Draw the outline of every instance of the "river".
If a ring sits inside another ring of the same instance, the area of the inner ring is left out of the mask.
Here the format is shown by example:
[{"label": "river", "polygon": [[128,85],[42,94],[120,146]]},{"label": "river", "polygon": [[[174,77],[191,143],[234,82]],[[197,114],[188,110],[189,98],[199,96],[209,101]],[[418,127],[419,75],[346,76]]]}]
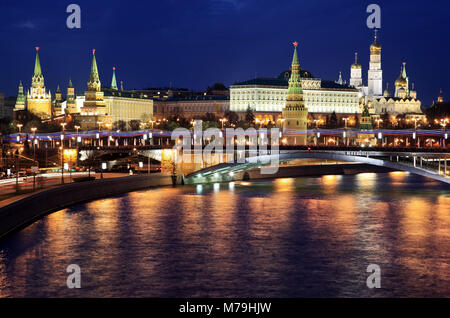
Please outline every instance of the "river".
[{"label": "river", "polygon": [[[172,187],[145,190],[77,205],[51,214],[0,241],[0,297],[363,297],[450,296],[450,186],[400,171],[382,174],[362,174],[351,176],[329,176],[226,183],[212,185]],[[378,264],[381,270],[381,289],[369,289],[366,284],[368,264]],[[75,263],[81,268],[81,289],[68,289],[66,267]]]}]

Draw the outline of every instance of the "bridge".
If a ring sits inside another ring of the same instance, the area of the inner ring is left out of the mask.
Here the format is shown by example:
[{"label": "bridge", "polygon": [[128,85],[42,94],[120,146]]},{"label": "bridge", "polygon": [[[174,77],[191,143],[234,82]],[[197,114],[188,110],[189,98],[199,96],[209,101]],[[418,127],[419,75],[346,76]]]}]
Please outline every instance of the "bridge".
[{"label": "bridge", "polygon": [[[206,164],[202,163],[183,170],[178,169],[178,174],[184,176],[185,183],[199,183],[238,180],[243,177],[246,171],[262,166],[267,166],[270,161],[289,162],[298,159],[321,159],[363,163],[398,170],[406,171],[448,183],[448,171],[447,167],[449,156],[447,145],[448,133],[444,130],[378,130],[364,131],[348,129],[327,130],[323,129],[316,129],[305,132],[310,138],[309,146],[284,146],[280,135],[280,150],[278,155],[269,155],[249,150],[245,150],[245,163],[226,162],[223,157],[216,162],[209,161],[209,167],[205,168]],[[76,149],[77,155],[80,160],[76,163],[83,163],[84,158],[101,158],[108,154],[116,154],[121,153],[134,158],[140,162],[152,159],[160,161],[166,172],[172,171],[172,163],[175,157],[175,153],[172,149],[175,141],[171,137],[171,132],[159,130],[145,130],[131,132],[105,131],[44,133],[38,134],[15,134],[3,137],[4,142],[20,145],[28,144],[31,148]],[[369,134],[375,137],[377,143],[367,144],[358,144],[358,137],[360,133]],[[255,130],[254,134],[258,136],[265,131]],[[195,136],[191,130],[188,137],[193,140]]]},{"label": "bridge", "polygon": [[443,149],[410,149],[406,148],[393,150],[378,148],[380,149],[365,149],[337,147],[317,147],[291,146],[289,147],[281,147],[278,154],[263,153],[246,151],[244,162],[225,162],[196,171],[185,176],[184,181],[185,184],[195,184],[225,182],[244,180],[249,176],[244,172],[254,169],[264,167],[279,162],[287,162],[300,159],[320,159],[349,162],[354,162],[387,168],[398,171],[404,171],[450,184],[450,179],[448,165],[450,157],[450,151]]}]

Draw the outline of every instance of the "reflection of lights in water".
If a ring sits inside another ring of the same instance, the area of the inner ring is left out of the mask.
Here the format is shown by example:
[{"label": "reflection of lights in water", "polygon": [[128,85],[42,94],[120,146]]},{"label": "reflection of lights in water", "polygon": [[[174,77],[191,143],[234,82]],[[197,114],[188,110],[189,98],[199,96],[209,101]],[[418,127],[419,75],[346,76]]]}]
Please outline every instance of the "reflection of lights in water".
[{"label": "reflection of lights in water", "polygon": [[248,186],[252,184],[249,182],[242,182],[241,185]]},{"label": "reflection of lights in water", "polygon": [[410,172],[398,171],[392,171],[394,172],[389,172],[389,174],[390,178],[394,181],[403,181],[409,173]]},{"label": "reflection of lights in water", "polygon": [[196,188],[196,193],[198,194],[202,194],[203,186],[201,185],[197,185]]},{"label": "reflection of lights in water", "polygon": [[220,189],[220,184],[218,183],[214,183],[213,189],[214,187],[214,192],[218,192]]},{"label": "reflection of lights in water", "polygon": [[229,190],[233,191],[235,187],[235,183],[234,182],[230,182],[229,185]]},{"label": "reflection of lights in water", "polygon": [[376,178],[377,174],[375,173],[361,173],[356,175],[356,178],[359,186],[367,187],[371,187],[375,185],[376,181]]},{"label": "reflection of lights in water", "polygon": [[288,191],[294,189],[294,178],[279,178],[281,179],[276,179],[274,182],[275,188],[277,192]]},{"label": "reflection of lights in water", "polygon": [[339,183],[339,180],[343,177],[339,175],[326,175],[322,177],[322,181],[324,185],[329,186],[333,186]]}]

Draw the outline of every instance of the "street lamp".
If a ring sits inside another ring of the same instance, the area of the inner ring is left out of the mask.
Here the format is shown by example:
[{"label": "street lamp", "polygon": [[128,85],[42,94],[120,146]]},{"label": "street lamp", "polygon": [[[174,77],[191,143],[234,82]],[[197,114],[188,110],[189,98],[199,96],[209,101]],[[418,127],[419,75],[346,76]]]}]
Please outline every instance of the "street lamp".
[{"label": "street lamp", "polygon": [[36,127],[32,127],[31,130],[32,131],[34,135],[33,140],[33,158],[34,162],[36,161],[35,156],[36,158],[35,153],[36,137],[36,133],[37,129]]},{"label": "street lamp", "polygon": [[380,127],[380,123],[384,122],[383,121],[382,119],[375,119],[375,122],[377,122],[377,128],[379,131]]},{"label": "street lamp", "polygon": [[344,120],[345,124],[345,129],[347,129],[349,118],[348,117],[346,118],[341,119]]},{"label": "street lamp", "polygon": [[19,144],[21,140],[21,129],[23,126],[23,124],[19,124],[21,123],[17,124],[17,126],[19,130],[19,134],[17,142],[18,140]]},{"label": "street lamp", "polygon": [[62,128],[61,141],[61,148],[60,146],[61,152],[61,184],[64,184],[64,134],[66,123],[61,123]]},{"label": "street lamp", "polygon": [[444,136],[443,143],[444,149],[446,146],[446,141],[445,143],[446,137],[446,127],[449,122],[449,119],[447,118],[443,118],[445,119],[441,119],[440,124],[443,128]]},{"label": "street lamp", "polygon": [[315,123],[316,127],[317,130],[318,128],[319,123],[320,123],[323,121],[319,119],[314,119],[313,122]]},{"label": "street lamp", "polygon": [[79,136],[79,132],[80,126],[76,125],[73,127],[76,129],[77,137],[76,141],[77,151],[76,163],[76,167],[78,167],[78,156],[79,146],[79,142],[81,142],[81,138]]},{"label": "street lamp", "polygon": [[221,118],[220,121],[222,125],[222,131],[224,128],[224,123],[228,121],[227,120],[226,118]]}]

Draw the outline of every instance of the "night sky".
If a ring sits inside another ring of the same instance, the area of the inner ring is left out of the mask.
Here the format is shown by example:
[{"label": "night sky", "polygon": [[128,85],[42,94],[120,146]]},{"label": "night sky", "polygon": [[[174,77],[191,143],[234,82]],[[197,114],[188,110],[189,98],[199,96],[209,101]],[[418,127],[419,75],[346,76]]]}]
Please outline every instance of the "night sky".
[{"label": "night sky", "polygon": [[[382,23],[379,40],[382,45],[383,82],[389,81],[391,92],[403,61],[407,62],[407,72],[411,82],[415,83],[419,98],[424,105],[430,105],[443,88],[445,100],[450,99],[450,18],[450,5],[447,0],[435,1],[405,1],[267,0],[182,0],[138,1],[104,0],[36,1],[0,0],[0,35],[2,43],[0,53],[0,91],[8,96],[17,94],[18,81],[23,80],[26,90],[30,85],[34,66],[35,46],[40,46],[40,55],[46,86],[54,93],[59,83],[65,96],[68,81],[70,76],[78,93],[83,93],[87,88],[91,58],[91,49],[95,48],[102,86],[110,86],[113,65],[117,67],[118,84],[122,79],[125,89],[168,86],[171,80],[174,86],[202,90],[215,82],[232,83],[257,77],[272,77],[289,68],[292,56],[292,41],[299,41],[299,57],[302,68],[323,79],[337,80],[340,70],[347,81],[355,50],[359,52],[359,62],[363,67],[363,78],[366,85],[369,59],[369,46],[373,39],[373,31],[366,27],[366,6],[371,3],[380,4],[382,11]],[[68,29],[66,8],[71,2],[81,5],[81,29]]]}]

